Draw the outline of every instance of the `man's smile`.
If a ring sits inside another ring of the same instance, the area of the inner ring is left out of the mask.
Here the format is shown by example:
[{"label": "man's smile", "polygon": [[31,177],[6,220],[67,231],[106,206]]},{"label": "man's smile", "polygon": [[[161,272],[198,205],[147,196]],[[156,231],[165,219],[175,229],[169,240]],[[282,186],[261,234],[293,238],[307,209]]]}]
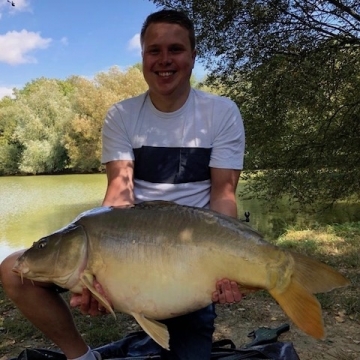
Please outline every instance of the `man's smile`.
[{"label": "man's smile", "polygon": [[175,71],[157,71],[155,72],[158,76],[163,77],[168,77],[175,74]]}]

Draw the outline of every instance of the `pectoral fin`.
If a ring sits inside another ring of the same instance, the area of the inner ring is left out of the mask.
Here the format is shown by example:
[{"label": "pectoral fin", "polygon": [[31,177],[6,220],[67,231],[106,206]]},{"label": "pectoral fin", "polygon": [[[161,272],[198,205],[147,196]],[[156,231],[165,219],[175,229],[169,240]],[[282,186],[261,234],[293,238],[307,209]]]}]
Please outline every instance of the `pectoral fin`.
[{"label": "pectoral fin", "polygon": [[169,333],[166,325],[154,320],[146,318],[143,314],[135,313],[131,313],[131,314],[146,333],[156,342],[165,349],[169,350]]},{"label": "pectoral fin", "polygon": [[94,276],[90,273],[85,271],[81,274],[80,279],[83,285],[90,290],[90,291],[102,306],[104,306],[113,316],[116,320],[116,316],[108,300],[101,294],[97,291],[93,285]]}]

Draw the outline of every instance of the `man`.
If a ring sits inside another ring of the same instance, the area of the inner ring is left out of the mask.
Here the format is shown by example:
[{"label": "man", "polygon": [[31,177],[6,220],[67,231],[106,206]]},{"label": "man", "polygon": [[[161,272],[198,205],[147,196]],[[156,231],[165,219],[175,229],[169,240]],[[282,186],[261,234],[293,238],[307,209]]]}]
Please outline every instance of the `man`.
[{"label": "man", "polygon": [[[149,16],[142,27],[141,40],[144,77],[150,89],[143,95],[116,104],[108,111],[103,130],[103,155],[102,160],[106,165],[108,184],[104,205],[112,206],[123,205],[152,200],[167,200],[192,206],[207,207],[230,216],[237,216],[235,192],[242,166],[244,147],[244,130],[240,114],[235,104],[228,99],[222,98],[191,89],[190,78],[196,56],[194,31],[192,22],[182,13],[169,10],[163,10]],[[213,324],[215,316],[213,305],[194,314],[166,321],[170,332],[170,344],[171,354],[164,353],[164,358],[179,359],[210,359]],[[235,297],[238,301],[241,297],[234,283]],[[227,288],[230,282],[225,281],[223,285]],[[213,298],[218,301],[218,292]]]},{"label": "man", "polygon": [[[115,104],[109,111],[103,129],[103,161],[106,165],[108,184],[103,206],[122,206],[148,200],[167,200],[194,206],[207,207],[224,214],[237,217],[235,192],[242,166],[244,150],[244,129],[239,111],[233,101],[191,89],[190,78],[196,55],[193,23],[183,13],[170,10],[163,10],[149,16],[143,25],[141,39],[144,77],[150,89],[143,95]],[[88,347],[77,331],[68,308],[51,284],[37,283],[33,286],[27,279],[22,285],[19,277],[10,271],[19,253],[15,253],[4,260],[1,266],[2,283],[7,294],[26,317],[62,350],[68,359],[89,360],[98,357]],[[163,359],[210,359],[215,312],[212,305],[194,313],[165,321],[170,331],[170,352],[163,350]],[[214,285],[213,301],[222,303],[240,301],[241,295],[235,283],[226,279]],[[83,295],[72,297],[71,306],[80,306],[81,312],[93,315],[101,313],[101,307],[91,296],[88,290],[84,288]],[[95,282],[95,287],[102,292],[101,284]]]}]

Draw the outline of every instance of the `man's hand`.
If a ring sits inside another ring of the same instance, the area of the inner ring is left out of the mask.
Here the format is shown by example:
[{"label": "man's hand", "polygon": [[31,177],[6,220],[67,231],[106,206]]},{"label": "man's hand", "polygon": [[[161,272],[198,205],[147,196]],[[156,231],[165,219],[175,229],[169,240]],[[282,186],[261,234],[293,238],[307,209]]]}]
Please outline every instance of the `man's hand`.
[{"label": "man's hand", "polygon": [[[95,316],[104,314],[109,312],[93,297],[93,296],[89,289],[83,288],[82,294],[72,294],[70,301],[70,307],[79,307],[82,314],[87,315]],[[95,280],[93,284],[96,290],[102,295],[106,298],[106,295],[100,283]]]},{"label": "man's hand", "polygon": [[213,292],[212,297],[212,301],[215,303],[225,304],[226,303],[233,303],[241,301],[242,297],[243,297],[239,290],[237,283],[233,281],[231,281],[227,279],[222,279],[222,280],[216,282],[216,291]]}]

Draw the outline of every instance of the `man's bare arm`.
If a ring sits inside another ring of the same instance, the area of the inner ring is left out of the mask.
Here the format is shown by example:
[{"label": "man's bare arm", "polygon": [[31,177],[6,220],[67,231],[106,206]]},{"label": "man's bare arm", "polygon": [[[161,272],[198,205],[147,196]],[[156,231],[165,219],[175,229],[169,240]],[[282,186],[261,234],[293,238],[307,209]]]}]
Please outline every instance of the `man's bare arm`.
[{"label": "man's bare arm", "polygon": [[[214,211],[237,218],[236,190],[240,174],[240,170],[227,169],[211,168],[211,185],[210,208]],[[213,293],[212,298],[213,302],[222,304],[227,303],[239,302],[242,298],[242,295],[239,290],[236,282],[226,279],[222,279],[216,283],[216,291]]]},{"label": "man's bare arm", "polygon": [[231,216],[237,218],[236,191],[238,182],[240,175],[240,170],[226,169],[215,168],[211,168],[211,183],[210,206],[211,209],[226,215]]},{"label": "man's bare arm", "polygon": [[133,180],[134,162],[126,160],[116,160],[118,161],[113,161],[106,164],[106,170],[108,183],[106,193],[102,205],[105,206],[115,206],[132,205],[134,202],[134,185]]}]

